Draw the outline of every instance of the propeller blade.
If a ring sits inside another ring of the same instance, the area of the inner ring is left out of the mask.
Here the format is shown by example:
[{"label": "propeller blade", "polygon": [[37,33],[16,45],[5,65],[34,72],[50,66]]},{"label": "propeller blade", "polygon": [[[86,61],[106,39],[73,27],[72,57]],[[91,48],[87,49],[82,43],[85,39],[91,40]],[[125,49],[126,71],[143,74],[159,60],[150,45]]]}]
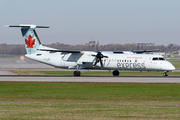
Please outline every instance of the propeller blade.
[{"label": "propeller blade", "polygon": [[99,61],[97,57],[96,60],[93,66],[94,68],[95,66]]},{"label": "propeller blade", "polygon": [[104,45],[101,51],[103,51],[106,46]]},{"label": "propeller blade", "polygon": [[98,48],[97,43],[96,46],[96,50],[99,51]]},{"label": "propeller blade", "polygon": [[103,56],[104,58],[108,58],[108,56]]},{"label": "propeller blade", "polygon": [[103,64],[101,58],[100,59],[101,69],[103,69]]}]

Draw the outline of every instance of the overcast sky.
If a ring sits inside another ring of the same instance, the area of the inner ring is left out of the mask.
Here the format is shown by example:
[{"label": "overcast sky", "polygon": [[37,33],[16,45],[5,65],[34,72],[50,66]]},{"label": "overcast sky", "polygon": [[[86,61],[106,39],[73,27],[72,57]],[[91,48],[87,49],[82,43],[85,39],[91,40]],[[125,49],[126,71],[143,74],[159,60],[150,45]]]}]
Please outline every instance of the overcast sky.
[{"label": "overcast sky", "polygon": [[2,26],[7,25],[30,24],[51,26],[49,29],[36,29],[39,37],[42,43],[47,44],[58,42],[68,44],[73,44],[73,45],[85,43],[92,39],[98,40],[102,44],[112,44],[137,43],[139,42],[161,44],[167,44],[174,43],[180,45],[180,0],[27,0],[0,0],[0,43],[15,44],[23,44],[24,42],[19,28],[5,28]]}]

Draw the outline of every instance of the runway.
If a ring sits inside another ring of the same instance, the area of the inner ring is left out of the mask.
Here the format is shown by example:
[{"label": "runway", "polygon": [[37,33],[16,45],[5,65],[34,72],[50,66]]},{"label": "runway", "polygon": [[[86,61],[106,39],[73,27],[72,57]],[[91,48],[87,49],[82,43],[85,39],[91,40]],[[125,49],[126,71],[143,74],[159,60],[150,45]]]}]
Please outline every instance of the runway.
[{"label": "runway", "polygon": [[144,76],[120,76],[116,77],[110,76],[103,77],[97,76],[82,76],[78,77],[70,76],[56,76],[38,75],[29,76],[25,75],[23,76],[16,75],[12,75],[8,76],[4,75],[2,76],[0,76],[0,82],[70,82],[74,83],[78,82],[87,83],[178,83],[179,85],[180,81],[180,76],[170,76],[166,77],[158,76],[150,76],[152,77]]}]

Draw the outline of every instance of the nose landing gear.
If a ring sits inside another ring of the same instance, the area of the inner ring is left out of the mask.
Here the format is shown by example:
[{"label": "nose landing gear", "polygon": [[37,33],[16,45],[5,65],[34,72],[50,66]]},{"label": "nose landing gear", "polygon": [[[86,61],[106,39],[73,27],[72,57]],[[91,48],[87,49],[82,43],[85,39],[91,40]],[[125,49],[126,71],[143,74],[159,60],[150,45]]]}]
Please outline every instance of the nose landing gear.
[{"label": "nose landing gear", "polygon": [[168,72],[167,74],[168,71],[167,71],[163,73],[163,76],[166,77],[168,76]]}]

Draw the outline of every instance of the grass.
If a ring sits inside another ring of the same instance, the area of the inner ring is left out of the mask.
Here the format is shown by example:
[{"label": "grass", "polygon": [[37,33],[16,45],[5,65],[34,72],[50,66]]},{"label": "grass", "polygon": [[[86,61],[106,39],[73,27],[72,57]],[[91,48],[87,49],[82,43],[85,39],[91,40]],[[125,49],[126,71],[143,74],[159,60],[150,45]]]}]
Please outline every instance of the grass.
[{"label": "grass", "polygon": [[[110,84],[76,83],[21,83],[1,82],[0,93],[0,101],[4,101],[0,103],[0,119],[95,119],[99,120],[110,119],[180,119],[180,84]],[[122,105],[123,102],[126,105]],[[173,104],[175,106],[170,106]]]},{"label": "grass", "polygon": [[77,102],[94,103],[98,103],[98,101],[101,101],[101,103],[120,103],[118,102],[127,103],[125,102],[132,103],[143,103],[161,103],[161,101],[168,103],[169,103],[169,101],[180,104],[180,84],[103,84],[73,83],[19,83],[3,83],[2,81],[0,89],[0,100],[3,101],[29,101],[40,102],[38,101],[45,102]]},{"label": "grass", "polygon": [[0,114],[0,119],[11,119],[15,120],[24,119],[46,119],[73,120],[101,120],[112,119],[110,120],[125,119],[135,119],[139,120],[144,119],[176,119],[178,120],[180,116],[179,111],[180,113],[180,107],[174,106],[176,107],[166,106],[144,106],[136,105],[138,106],[130,105],[90,105],[74,104],[76,105],[68,104],[2,104],[0,110],[4,109],[2,110]]},{"label": "grass", "polygon": [[[11,72],[15,73],[19,75],[73,75],[73,71],[26,71],[12,70]],[[135,71],[136,72],[129,71],[131,72],[127,71],[120,71],[120,76],[162,76],[163,74],[163,72],[141,72]],[[92,76],[90,75],[94,76],[92,75],[97,76],[112,76],[112,70],[111,72],[107,71],[81,71],[81,76]],[[180,76],[180,72],[169,72],[168,75],[171,76],[171,75],[176,76]]]},{"label": "grass", "polygon": [[165,103],[176,103],[180,104],[180,84],[99,84],[77,83],[24,83],[5,83],[1,82],[0,93],[0,101],[23,101],[30,102],[28,101],[39,102],[69,102],[92,103],[145,103],[153,103],[153,104],[157,103],[158,104],[162,102]]}]

